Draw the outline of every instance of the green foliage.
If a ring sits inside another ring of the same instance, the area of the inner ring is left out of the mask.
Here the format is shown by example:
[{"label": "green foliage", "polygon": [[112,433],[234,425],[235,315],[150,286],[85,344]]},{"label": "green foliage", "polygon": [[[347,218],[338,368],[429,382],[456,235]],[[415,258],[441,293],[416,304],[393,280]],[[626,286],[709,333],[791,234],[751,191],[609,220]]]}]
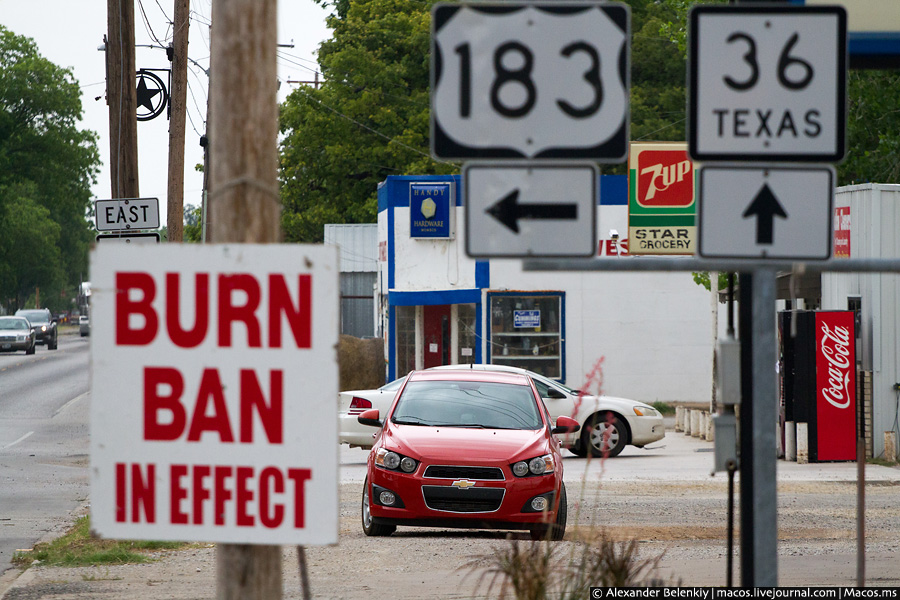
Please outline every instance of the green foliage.
[{"label": "green foliage", "polygon": [[328,18],[334,36],[322,44],[318,55],[325,80],[320,90],[301,86],[282,105],[281,187],[284,206],[283,229],[287,241],[321,242],[325,223],[355,223],[374,222],[377,211],[377,185],[389,175],[410,173],[423,174],[458,172],[456,165],[434,162],[429,153],[429,85],[430,2],[411,0],[363,0],[339,6],[338,13]]},{"label": "green foliage", "polygon": [[48,543],[38,543],[31,552],[18,552],[12,559],[12,563],[24,568],[36,559],[49,566],[73,567],[99,565],[144,563],[153,560],[144,552],[151,551],[183,548],[186,543],[176,542],[105,540],[91,537],[89,517],[85,516],[78,519],[72,529],[64,535]]},{"label": "green foliage", "polygon": [[0,304],[9,304],[10,310],[19,307],[37,288],[41,288],[41,303],[55,312],[69,307],[69,301],[87,268],[87,251],[91,238],[91,229],[86,217],[90,208],[91,186],[95,179],[99,162],[95,133],[78,129],[76,125],[82,114],[81,91],[70,70],[61,68],[42,57],[32,39],[17,35],[0,25],[0,250]]},{"label": "green foliage", "polygon": [[[299,87],[281,106],[281,191],[284,208],[282,223],[286,241],[321,242],[324,224],[374,222],[377,213],[377,185],[391,174],[444,174],[458,172],[457,165],[432,160],[429,148],[429,53],[431,0],[315,0],[334,11],[327,21],[334,34],[320,46],[318,58],[325,78],[321,88]],[[699,2],[688,0],[627,0],[632,10],[630,136],[633,141],[678,141],[686,139],[686,58],[688,9]],[[851,71],[849,84],[848,159],[838,169],[840,185],[857,182],[893,182],[900,179],[900,80],[900,72]],[[604,166],[604,174],[626,174],[626,164]],[[701,3],[725,4],[728,0],[705,0]]]},{"label": "green foliage", "polygon": [[201,207],[189,204],[184,206],[184,217],[183,242],[197,243],[201,242],[202,236]]},{"label": "green foliage", "polygon": [[[692,276],[695,283],[703,287],[708,291],[711,289],[710,272],[693,272]],[[719,272],[717,280],[718,282],[718,290],[725,290],[728,286],[728,272]]]}]

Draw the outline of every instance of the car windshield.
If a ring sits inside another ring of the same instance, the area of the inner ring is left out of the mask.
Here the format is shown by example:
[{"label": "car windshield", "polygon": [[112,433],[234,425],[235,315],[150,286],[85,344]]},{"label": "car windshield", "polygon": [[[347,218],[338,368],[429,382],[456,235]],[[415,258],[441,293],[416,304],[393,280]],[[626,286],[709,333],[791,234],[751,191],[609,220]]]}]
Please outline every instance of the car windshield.
[{"label": "car windshield", "polygon": [[29,326],[28,322],[22,319],[2,319],[0,322],[0,330],[28,330]]},{"label": "car windshield", "polygon": [[406,377],[402,377],[393,381],[382,386],[379,390],[385,392],[393,391],[397,391],[402,385]]},{"label": "car windshield", "polygon": [[495,429],[540,429],[543,425],[532,390],[527,386],[504,383],[457,381],[412,381],[405,387],[390,420],[396,424],[453,427],[465,427]]},{"label": "car windshield", "polygon": [[46,312],[42,311],[22,311],[17,314],[17,316],[21,316],[27,319],[30,323],[34,324],[41,323],[45,323],[49,322],[48,316]]}]

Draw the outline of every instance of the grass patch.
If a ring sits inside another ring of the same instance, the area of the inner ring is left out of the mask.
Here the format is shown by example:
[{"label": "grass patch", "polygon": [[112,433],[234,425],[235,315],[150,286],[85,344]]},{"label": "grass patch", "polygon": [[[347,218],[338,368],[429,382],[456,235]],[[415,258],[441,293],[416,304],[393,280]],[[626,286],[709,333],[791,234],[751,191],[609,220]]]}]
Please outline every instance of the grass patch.
[{"label": "grass patch", "polygon": [[75,567],[81,566],[129,564],[151,562],[152,558],[145,553],[152,551],[178,549],[190,545],[184,542],[137,541],[101,539],[92,537],[90,531],[90,521],[88,515],[78,519],[70,530],[62,536],[48,543],[39,543],[30,552],[18,552],[13,556],[12,563],[20,567],[26,567],[36,560],[50,566]]},{"label": "grass patch", "polygon": [[659,401],[651,403],[651,406],[665,416],[670,416],[675,414],[676,410],[673,406],[665,402]]},{"label": "grass patch", "polygon": [[890,467],[897,467],[899,462],[887,460],[883,458],[868,458],[865,463],[869,464]]}]

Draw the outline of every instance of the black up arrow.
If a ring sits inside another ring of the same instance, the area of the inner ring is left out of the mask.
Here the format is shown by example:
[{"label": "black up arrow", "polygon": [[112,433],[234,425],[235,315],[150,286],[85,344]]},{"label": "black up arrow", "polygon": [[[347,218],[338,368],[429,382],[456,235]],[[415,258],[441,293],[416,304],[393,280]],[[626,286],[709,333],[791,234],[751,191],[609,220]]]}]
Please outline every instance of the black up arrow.
[{"label": "black up arrow", "polygon": [[577,204],[554,204],[550,203],[522,204],[518,202],[519,190],[514,190],[485,211],[491,215],[515,233],[519,232],[518,219],[561,220],[577,220]]},{"label": "black up arrow", "polygon": [[788,215],[787,214],[767,184],[762,187],[750,205],[743,214],[743,218],[748,218],[753,216],[757,216],[757,244],[766,244],[771,245],[773,242],[774,220],[776,216],[786,219]]}]

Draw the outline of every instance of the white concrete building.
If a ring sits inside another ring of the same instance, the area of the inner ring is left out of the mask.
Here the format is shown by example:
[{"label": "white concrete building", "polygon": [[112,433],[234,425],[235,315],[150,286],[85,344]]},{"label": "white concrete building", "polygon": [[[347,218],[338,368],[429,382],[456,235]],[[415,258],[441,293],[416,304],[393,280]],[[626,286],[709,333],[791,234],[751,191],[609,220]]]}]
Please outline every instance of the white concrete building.
[{"label": "white concrete building", "polygon": [[[709,292],[694,282],[690,273],[602,272],[524,272],[518,260],[474,260],[465,254],[465,204],[458,176],[391,176],[378,189],[378,281],[376,285],[377,327],[384,338],[388,380],[412,370],[443,364],[494,363],[526,367],[579,389],[587,384],[590,374],[602,376],[602,392],[649,402],[709,402],[712,385],[713,323],[714,308]],[[641,260],[627,253],[627,240],[613,238],[614,234],[628,231],[627,177],[602,176],[597,220],[600,239],[598,254],[629,260]],[[598,380],[595,376],[589,390],[597,391]]]}]

